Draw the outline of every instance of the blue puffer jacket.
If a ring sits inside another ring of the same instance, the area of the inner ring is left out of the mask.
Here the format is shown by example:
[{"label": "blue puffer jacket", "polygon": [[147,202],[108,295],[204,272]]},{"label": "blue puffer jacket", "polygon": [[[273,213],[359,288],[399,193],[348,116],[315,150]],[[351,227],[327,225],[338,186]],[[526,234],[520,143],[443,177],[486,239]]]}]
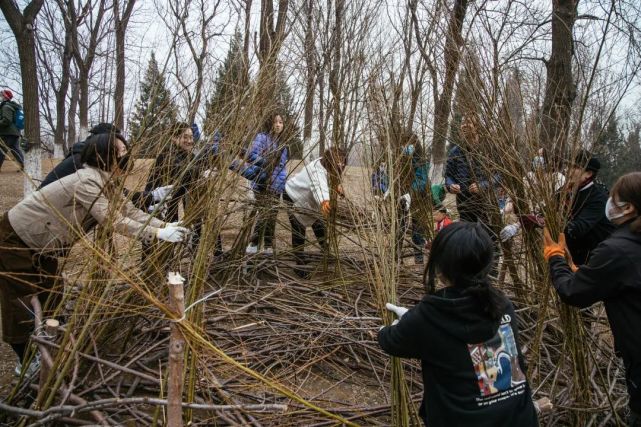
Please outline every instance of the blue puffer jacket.
[{"label": "blue puffer jacket", "polygon": [[[240,173],[245,176],[256,176],[252,181],[252,188],[256,191],[263,191],[267,184],[270,192],[277,194],[282,194],[285,190],[287,175],[286,165],[288,160],[288,149],[285,147],[280,147],[277,142],[266,133],[259,133],[255,138],[250,149],[247,154],[245,167]],[[280,159],[273,158],[280,153]]]}]

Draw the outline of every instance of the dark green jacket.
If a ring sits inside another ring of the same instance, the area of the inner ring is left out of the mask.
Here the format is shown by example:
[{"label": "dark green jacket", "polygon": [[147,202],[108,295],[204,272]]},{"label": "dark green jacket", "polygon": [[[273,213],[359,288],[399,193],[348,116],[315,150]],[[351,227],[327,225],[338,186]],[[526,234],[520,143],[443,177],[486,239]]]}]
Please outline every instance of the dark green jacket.
[{"label": "dark green jacket", "polygon": [[20,136],[20,132],[14,124],[14,118],[17,109],[21,108],[20,105],[12,101],[4,101],[0,110],[0,136]]}]

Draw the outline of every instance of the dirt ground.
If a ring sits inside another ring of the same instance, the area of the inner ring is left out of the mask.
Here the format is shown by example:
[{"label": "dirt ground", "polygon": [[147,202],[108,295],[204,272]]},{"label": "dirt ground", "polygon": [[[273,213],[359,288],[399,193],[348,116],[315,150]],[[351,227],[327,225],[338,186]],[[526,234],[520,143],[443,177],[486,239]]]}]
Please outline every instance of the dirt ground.
[{"label": "dirt ground", "polygon": [[[23,196],[23,183],[24,177],[13,162],[7,159],[0,173],[0,210],[3,214],[21,200]],[[361,401],[367,401],[373,404],[384,404],[384,399],[379,390],[371,390],[361,389],[357,390],[343,389],[334,386],[325,379],[319,377],[305,384],[305,394],[316,395],[324,395],[327,390],[331,390],[331,398],[340,401],[349,401],[351,397],[357,395],[361,396]],[[3,397],[9,394],[15,381],[14,370],[17,360],[11,348],[5,343],[0,341],[0,396]],[[369,185],[367,174],[363,175],[361,168],[347,168],[344,178],[345,189],[350,199],[359,204],[363,196],[362,190],[366,189]],[[126,184],[127,188],[134,190],[142,188],[145,182],[148,168],[151,164],[151,160],[137,160],[133,175],[128,178]],[[226,247],[233,242],[237,229],[236,221],[229,221],[222,231],[223,242]],[[285,230],[282,226],[278,226],[275,245],[276,249],[289,246],[289,230]],[[42,169],[43,177],[57,164],[58,160],[43,158]],[[279,224],[287,224],[287,214],[283,212],[279,218]],[[295,170],[301,164],[292,162],[291,168]]]}]

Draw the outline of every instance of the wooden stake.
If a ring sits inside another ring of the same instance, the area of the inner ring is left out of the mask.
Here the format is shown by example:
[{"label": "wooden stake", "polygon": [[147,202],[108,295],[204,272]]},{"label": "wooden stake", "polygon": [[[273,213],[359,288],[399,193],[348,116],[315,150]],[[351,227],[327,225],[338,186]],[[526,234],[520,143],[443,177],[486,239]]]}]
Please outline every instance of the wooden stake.
[{"label": "wooden stake", "polygon": [[182,410],[182,400],[184,377],[184,359],[185,339],[177,323],[183,318],[185,309],[184,302],[184,287],[183,289],[184,278],[178,273],[173,273],[168,273],[169,301],[170,308],[174,311],[177,321],[172,322],[170,326],[170,336],[168,368],[167,411],[167,425],[173,427],[183,427]]}]

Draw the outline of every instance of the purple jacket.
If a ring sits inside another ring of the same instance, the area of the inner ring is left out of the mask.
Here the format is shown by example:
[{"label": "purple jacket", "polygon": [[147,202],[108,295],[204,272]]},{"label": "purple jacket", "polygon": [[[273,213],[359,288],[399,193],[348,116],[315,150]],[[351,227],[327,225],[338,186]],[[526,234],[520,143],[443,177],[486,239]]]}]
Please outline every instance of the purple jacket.
[{"label": "purple jacket", "polygon": [[[255,138],[252,144],[251,148],[247,154],[248,170],[257,175],[257,178],[252,181],[252,188],[257,191],[263,190],[265,185],[269,185],[269,190],[274,193],[279,194],[284,193],[287,176],[287,171],[286,166],[288,159],[288,149],[285,147],[280,147],[277,142],[266,133],[261,132]],[[273,158],[280,153],[280,159]]]}]

